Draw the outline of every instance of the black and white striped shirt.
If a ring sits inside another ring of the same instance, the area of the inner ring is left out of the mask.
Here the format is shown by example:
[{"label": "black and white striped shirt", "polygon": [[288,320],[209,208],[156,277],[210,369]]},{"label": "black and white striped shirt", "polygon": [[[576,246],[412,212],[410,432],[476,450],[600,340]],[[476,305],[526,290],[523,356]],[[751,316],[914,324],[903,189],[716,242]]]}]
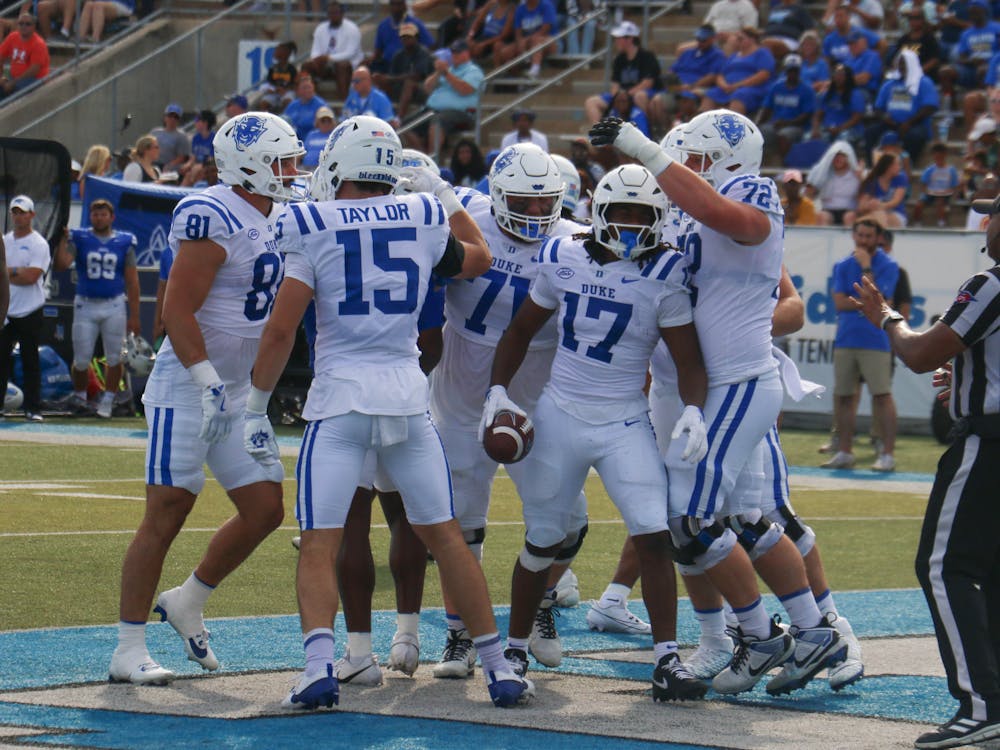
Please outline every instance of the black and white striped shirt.
[{"label": "black and white striped shirt", "polygon": [[1000,265],[973,276],[961,287],[954,302],[941,320],[960,336],[967,349],[954,358],[950,412],[953,419],[1000,413],[1000,336],[995,335],[1000,327]]}]

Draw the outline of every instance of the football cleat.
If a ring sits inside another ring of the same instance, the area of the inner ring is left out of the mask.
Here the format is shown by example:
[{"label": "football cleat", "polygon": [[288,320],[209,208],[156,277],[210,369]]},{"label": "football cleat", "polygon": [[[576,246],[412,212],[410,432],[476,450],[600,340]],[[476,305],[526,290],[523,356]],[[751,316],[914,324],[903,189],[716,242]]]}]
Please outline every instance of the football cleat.
[{"label": "football cleat", "polygon": [[301,541],[301,536],[294,536],[291,541],[292,546],[297,550],[300,549]]},{"label": "football cleat", "polygon": [[528,670],[529,664],[526,651],[515,648],[509,648],[504,651],[504,657],[508,663],[512,672],[520,677],[524,677]]},{"label": "football cleat", "polygon": [[152,659],[145,648],[124,653],[119,647],[113,653],[109,669],[109,682],[118,683],[129,683],[139,685],[166,685],[177,677],[175,673],[162,667]]},{"label": "football cleat", "polygon": [[114,403],[114,392],[106,391],[101,394],[96,411],[97,416],[104,419],[111,419]]},{"label": "football cleat", "polygon": [[529,639],[529,651],[542,665],[549,667],[557,667],[561,664],[562,656],[562,644],[556,628],[555,617],[560,614],[554,607],[555,600],[551,597],[546,597],[536,613],[531,633]]},{"label": "football cleat", "polygon": [[893,455],[884,452],[879,454],[872,466],[872,470],[882,472],[891,472],[895,471],[896,465]]},{"label": "football cleat", "polygon": [[476,647],[465,629],[457,631],[449,629],[446,644],[440,661],[433,669],[433,676],[437,678],[464,678],[473,675],[477,656]]},{"label": "football cleat", "polygon": [[534,685],[532,681],[509,671],[503,671],[495,672],[491,671],[488,675],[488,688],[491,699],[495,706],[504,708],[526,703],[534,694]]},{"label": "football cleat", "polygon": [[219,662],[208,643],[210,633],[205,629],[201,613],[185,612],[178,602],[181,587],[178,587],[161,593],[158,597],[154,612],[160,615],[162,621],[168,622],[182,638],[188,659],[197,663],[205,670],[214,671],[219,668]]},{"label": "football cleat", "polygon": [[413,675],[419,665],[419,637],[414,633],[398,632],[393,636],[389,657],[388,669],[401,672],[409,676]]},{"label": "football cleat", "polygon": [[383,681],[382,673],[376,657],[371,653],[353,660],[348,649],[346,650],[344,657],[337,661],[334,667],[339,684],[350,684],[356,686],[373,687],[382,685]]},{"label": "football cleat", "polygon": [[846,618],[839,616],[832,622],[843,642],[847,645],[846,655],[841,659],[832,658],[827,660],[828,669],[829,685],[835,692],[854,683],[863,678],[864,672],[861,649],[859,642]]},{"label": "football cleat", "polygon": [[339,703],[339,688],[338,681],[334,674],[333,665],[327,664],[325,672],[319,672],[312,674],[304,673],[300,678],[296,686],[292,688],[288,695],[282,702],[282,707],[310,710],[323,706],[329,708]]},{"label": "football cleat", "polygon": [[963,717],[958,712],[952,719],[941,725],[936,730],[920,735],[914,744],[915,748],[921,749],[948,748],[979,744],[988,740],[1000,737],[1000,720],[979,720]]},{"label": "football cleat", "polygon": [[772,695],[786,694],[803,687],[826,665],[828,660],[845,658],[847,648],[834,627],[825,618],[814,628],[799,628],[792,626],[789,631],[795,643],[792,657],[786,661],[780,673],[768,682],[767,692]]},{"label": "football cleat", "polygon": [[651,634],[651,626],[630,612],[626,601],[611,600],[611,604],[605,606],[599,601],[592,601],[586,616],[586,620],[590,629],[602,632],[633,634]]},{"label": "football cleat", "polygon": [[695,677],[680,660],[679,656],[675,651],[662,656],[654,670],[652,682],[652,691],[653,701],[696,700],[703,698],[707,690],[707,685]]},{"label": "football cleat", "polygon": [[557,583],[555,588],[556,596],[556,606],[569,608],[576,606],[580,601],[580,595],[577,577],[570,568],[567,568]]},{"label": "football cleat", "polygon": [[751,690],[767,671],[783,664],[795,652],[795,640],[778,625],[772,623],[770,636],[763,640],[742,633],[741,628],[732,631],[737,642],[730,665],[713,679],[712,686],[715,691],[721,694],[734,694]]},{"label": "football cleat", "polygon": [[847,469],[851,468],[855,465],[856,459],[852,453],[838,451],[833,457],[821,465],[822,468],[835,469]]},{"label": "football cleat", "polygon": [[733,642],[728,638],[702,638],[697,649],[684,663],[685,668],[698,680],[710,680],[729,666],[733,656]]}]

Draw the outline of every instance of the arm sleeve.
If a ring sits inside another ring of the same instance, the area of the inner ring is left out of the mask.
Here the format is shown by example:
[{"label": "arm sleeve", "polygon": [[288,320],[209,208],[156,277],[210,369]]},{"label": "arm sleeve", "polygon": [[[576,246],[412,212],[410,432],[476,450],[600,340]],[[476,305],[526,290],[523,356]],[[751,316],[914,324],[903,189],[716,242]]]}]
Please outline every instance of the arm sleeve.
[{"label": "arm sleeve", "polygon": [[449,232],[443,255],[433,269],[434,273],[440,277],[445,278],[451,278],[461,273],[465,257],[465,253],[464,246]]}]

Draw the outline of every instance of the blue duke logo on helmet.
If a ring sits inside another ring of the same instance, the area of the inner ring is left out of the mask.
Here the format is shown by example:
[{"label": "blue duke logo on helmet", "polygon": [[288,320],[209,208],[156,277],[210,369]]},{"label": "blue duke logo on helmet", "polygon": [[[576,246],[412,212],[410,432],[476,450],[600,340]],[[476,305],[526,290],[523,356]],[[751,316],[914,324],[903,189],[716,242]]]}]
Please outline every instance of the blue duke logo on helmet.
[{"label": "blue duke logo on helmet", "polygon": [[247,115],[239,120],[236,124],[233,133],[233,138],[238,150],[243,151],[256,143],[264,133],[265,129],[265,123],[262,117],[252,115]]},{"label": "blue duke logo on helmet", "polygon": [[734,147],[742,141],[745,136],[746,132],[745,126],[738,118],[731,114],[723,114],[715,118],[714,125],[721,137]]},{"label": "blue duke logo on helmet", "polygon": [[508,148],[497,157],[493,164],[492,171],[495,174],[501,172],[510,166],[514,160],[516,152],[512,149]]}]

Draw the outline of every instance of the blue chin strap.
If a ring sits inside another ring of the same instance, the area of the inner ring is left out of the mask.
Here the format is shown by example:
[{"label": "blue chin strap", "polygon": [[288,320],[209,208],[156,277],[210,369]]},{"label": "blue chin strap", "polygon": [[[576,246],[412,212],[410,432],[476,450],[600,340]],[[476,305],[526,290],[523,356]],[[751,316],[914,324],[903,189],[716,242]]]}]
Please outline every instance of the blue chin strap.
[{"label": "blue chin strap", "polygon": [[619,241],[624,247],[624,251],[621,256],[622,258],[627,260],[631,258],[632,252],[639,244],[639,233],[635,231],[629,231],[619,231]]}]

